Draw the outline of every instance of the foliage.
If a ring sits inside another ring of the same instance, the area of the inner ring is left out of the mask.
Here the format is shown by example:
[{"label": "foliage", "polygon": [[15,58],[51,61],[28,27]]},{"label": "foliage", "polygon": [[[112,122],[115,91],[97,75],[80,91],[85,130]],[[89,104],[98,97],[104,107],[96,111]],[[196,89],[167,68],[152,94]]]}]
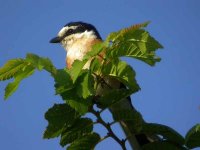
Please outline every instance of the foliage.
[{"label": "foliage", "polygon": [[196,125],[190,129],[188,133],[186,134],[185,141],[187,147],[191,148],[200,147],[200,124],[198,124]]},{"label": "foliage", "polygon": [[[109,137],[113,138],[124,149],[126,149],[125,143],[129,137],[122,139],[115,134],[112,129],[112,125],[117,122],[122,122],[124,121],[130,123],[134,131],[138,134],[158,135],[161,140],[141,146],[143,150],[169,149],[176,150],[194,148],[200,146],[200,125],[198,124],[191,129],[184,138],[174,130],[164,125],[149,123],[145,123],[140,113],[135,110],[125,109],[121,109],[119,105],[127,103],[127,97],[137,92],[140,88],[135,78],[136,74],[132,67],[125,62],[120,60],[120,57],[130,57],[144,62],[152,66],[156,63],[160,61],[160,59],[156,54],[156,50],[163,46],[157,41],[144,29],[150,22],[145,23],[136,25],[109,34],[105,42],[95,45],[90,52],[86,54],[82,61],[76,60],[73,64],[72,69],[57,69],[48,58],[40,57],[34,54],[27,54],[26,58],[14,59],[8,61],[4,66],[0,68],[0,81],[15,79],[5,87],[5,99],[12,95],[17,89],[22,80],[30,76],[37,70],[46,70],[54,78],[55,84],[55,94],[60,95],[63,100],[63,104],[56,104],[46,112],[45,119],[49,122],[43,136],[46,139],[60,137],[60,145],[64,147],[65,145],[70,150],[84,150],[93,149],[100,142]],[[106,123],[101,115],[102,112],[107,109],[114,111],[113,106],[119,106],[113,115],[113,122]],[[95,124],[100,124],[104,126],[108,133],[108,134],[101,138],[97,132],[96,134],[93,128]],[[107,81],[111,79],[114,81],[119,81],[124,84],[124,88],[115,88]],[[89,113],[93,114],[96,118],[96,120],[85,117]],[[89,69],[83,69],[84,65],[89,61],[91,61]],[[103,92],[99,92],[99,88],[105,89]]]}]

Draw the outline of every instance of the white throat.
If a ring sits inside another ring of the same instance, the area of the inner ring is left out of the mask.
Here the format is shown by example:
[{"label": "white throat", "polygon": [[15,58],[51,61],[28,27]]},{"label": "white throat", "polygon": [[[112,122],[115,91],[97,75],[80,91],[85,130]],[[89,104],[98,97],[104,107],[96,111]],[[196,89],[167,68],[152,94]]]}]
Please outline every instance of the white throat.
[{"label": "white throat", "polygon": [[[84,31],[86,32],[73,34],[69,36],[68,36],[61,41],[63,42],[61,42],[63,46],[67,52],[71,51],[71,50],[74,46],[75,44],[76,48],[78,46],[80,49],[83,45],[84,48],[85,42],[86,44],[88,40],[91,41],[89,40],[95,39],[97,38],[93,31],[86,31],[88,30]],[[79,43],[80,45],[76,45]]]},{"label": "white throat", "polygon": [[[73,35],[67,36],[64,40],[63,38],[62,42],[61,42],[67,53],[67,57],[66,58],[69,66],[70,65],[75,61],[73,60],[79,59],[77,60],[82,60],[85,54],[91,49],[91,45],[92,41],[96,40],[97,38],[93,31],[86,31],[82,33],[71,34]],[[69,60],[70,62],[70,63],[68,62]]]}]

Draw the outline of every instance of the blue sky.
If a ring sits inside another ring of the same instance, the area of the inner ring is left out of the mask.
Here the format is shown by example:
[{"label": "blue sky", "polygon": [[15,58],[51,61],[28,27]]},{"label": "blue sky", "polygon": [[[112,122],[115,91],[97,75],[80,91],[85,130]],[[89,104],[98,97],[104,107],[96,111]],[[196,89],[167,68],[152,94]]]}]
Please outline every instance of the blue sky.
[{"label": "blue sky", "polygon": [[[142,90],[132,97],[134,105],[142,114],[146,121],[159,123],[167,125],[173,128],[179,132],[184,136],[189,129],[195,124],[200,122],[200,67],[199,63],[200,53],[200,40],[199,36],[200,32],[200,1],[196,0],[169,0],[165,1],[151,0],[114,0],[116,1],[106,0],[97,1],[87,0],[83,1],[77,0],[69,1],[63,0],[51,1],[45,0],[41,1],[37,0],[19,0],[15,1],[11,0],[0,0],[1,4],[0,9],[0,67],[8,60],[14,58],[25,57],[26,53],[34,53],[51,59],[57,68],[65,68],[65,52],[60,45],[53,45],[49,43],[49,40],[56,35],[58,31],[62,26],[71,21],[83,21],[91,23],[96,26],[103,38],[111,32],[138,23],[151,20],[151,23],[147,29],[156,39],[160,41],[165,48],[161,50],[157,53],[163,60],[154,67],[151,67],[137,60],[127,59],[127,60],[137,72],[137,80],[140,85]],[[3,100],[4,88],[8,82],[0,82],[0,149],[9,150],[15,149],[18,150],[34,150],[36,149],[61,150],[58,139],[52,140],[42,140],[42,134],[48,122],[44,118],[44,112],[55,103],[62,102],[58,96],[54,96],[53,79],[45,72],[38,72],[30,78],[23,81],[17,92],[6,101]],[[120,148],[113,140],[109,139],[96,146],[96,150],[105,149],[111,149],[120,150]],[[121,135],[120,128],[115,125],[115,130]],[[103,132],[99,125],[96,130]]]}]

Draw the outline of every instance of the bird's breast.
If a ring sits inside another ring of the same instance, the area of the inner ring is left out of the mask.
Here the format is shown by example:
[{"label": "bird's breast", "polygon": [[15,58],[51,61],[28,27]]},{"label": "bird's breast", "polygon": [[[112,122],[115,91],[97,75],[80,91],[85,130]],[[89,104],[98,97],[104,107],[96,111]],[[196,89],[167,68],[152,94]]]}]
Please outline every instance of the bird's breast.
[{"label": "bird's breast", "polygon": [[[100,40],[96,39],[79,39],[81,40],[77,40],[71,44],[71,45],[67,47],[67,54],[66,59],[67,67],[70,68],[71,68],[72,65],[75,60],[82,60],[85,54],[91,50],[93,45],[98,42],[100,42]],[[84,68],[88,68],[90,63],[90,60],[84,67]]]}]

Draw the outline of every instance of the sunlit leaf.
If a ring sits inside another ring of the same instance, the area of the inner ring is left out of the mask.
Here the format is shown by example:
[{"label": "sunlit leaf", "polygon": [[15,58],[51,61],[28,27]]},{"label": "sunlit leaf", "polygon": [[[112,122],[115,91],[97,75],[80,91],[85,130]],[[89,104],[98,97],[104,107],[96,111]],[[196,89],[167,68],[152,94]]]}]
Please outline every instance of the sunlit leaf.
[{"label": "sunlit leaf", "polygon": [[43,69],[47,71],[53,75],[54,76],[55,75],[57,70],[56,70],[55,66],[54,66],[49,58],[46,58],[40,57],[38,64],[39,71],[40,70],[42,70]]},{"label": "sunlit leaf", "polygon": [[22,69],[21,71],[16,73],[14,79],[14,81],[8,84],[5,89],[5,94],[4,99],[6,99],[14,93],[17,89],[21,81],[25,78],[26,78],[34,73],[34,68],[31,66],[26,67],[23,71]]},{"label": "sunlit leaf", "polygon": [[94,82],[93,77],[89,71],[84,71],[78,78],[75,84],[77,92],[77,93],[79,96],[80,97],[86,98],[92,95],[94,92],[93,86]]},{"label": "sunlit leaf", "polygon": [[28,53],[26,57],[26,61],[30,63],[36,68],[41,71],[43,69],[44,69],[49,72],[53,75],[56,73],[56,69],[52,63],[48,58],[40,57],[38,55],[30,53]]},{"label": "sunlit leaf", "polygon": [[75,60],[73,64],[71,70],[70,68],[69,72],[72,78],[73,82],[75,82],[82,70],[84,66],[87,62],[87,60],[79,61],[81,60]]},{"label": "sunlit leaf", "polygon": [[6,63],[4,66],[0,68],[0,81],[5,80],[7,80],[13,77],[14,77],[14,75],[20,71],[22,71],[25,66],[28,65],[25,61],[24,59],[12,59],[7,62]]},{"label": "sunlit leaf", "polygon": [[135,27],[134,26],[124,29],[121,30],[117,32],[113,33],[109,36],[108,37],[112,42],[112,44],[109,50],[108,52],[107,50],[106,56],[109,58],[126,56],[128,57],[132,57],[141,60],[150,65],[155,65],[155,63],[160,61],[160,59],[157,55],[156,57],[155,51],[160,48],[163,48],[161,44],[152,37],[148,32],[143,29],[138,29],[141,27],[143,27],[147,25],[148,24],[142,24]]},{"label": "sunlit leaf", "polygon": [[135,92],[136,92],[140,89],[135,79],[135,72],[126,62],[118,60],[119,59],[114,59],[116,60],[113,60],[109,62],[103,66],[102,71],[103,75],[107,75],[115,78],[122,82],[122,83],[128,87]]},{"label": "sunlit leaf", "polygon": [[100,42],[99,40],[99,42],[94,45],[93,44],[92,50],[87,53],[84,57],[83,60],[88,60],[93,57],[97,55],[102,52],[107,45],[107,43],[105,42]]},{"label": "sunlit leaf", "polygon": [[97,57],[93,59],[92,60],[90,66],[91,73],[92,72],[98,72],[96,71],[100,70],[101,66],[101,63],[98,57]]},{"label": "sunlit leaf", "polygon": [[112,41],[113,42],[119,38],[121,37],[119,36],[123,37],[124,35],[125,34],[130,31],[136,30],[139,29],[146,27],[147,27],[150,22],[149,21],[139,24],[133,25],[129,27],[121,29],[120,31],[114,32],[111,33],[107,36],[106,41]]},{"label": "sunlit leaf", "polygon": [[27,61],[33,65],[33,66],[38,67],[38,63],[40,58],[38,55],[30,53],[27,53],[26,57],[26,61]]},{"label": "sunlit leaf", "polygon": [[6,99],[15,92],[22,80],[27,77],[33,74],[35,69],[40,69],[38,70],[44,69],[48,71],[53,75],[56,73],[56,69],[53,65],[49,59],[40,57],[34,54],[27,54],[26,58],[24,59],[14,59],[10,60],[1,68],[0,69],[0,81],[3,80],[7,80],[11,78],[14,78],[14,81],[8,84],[5,90],[5,96],[4,98]]}]

